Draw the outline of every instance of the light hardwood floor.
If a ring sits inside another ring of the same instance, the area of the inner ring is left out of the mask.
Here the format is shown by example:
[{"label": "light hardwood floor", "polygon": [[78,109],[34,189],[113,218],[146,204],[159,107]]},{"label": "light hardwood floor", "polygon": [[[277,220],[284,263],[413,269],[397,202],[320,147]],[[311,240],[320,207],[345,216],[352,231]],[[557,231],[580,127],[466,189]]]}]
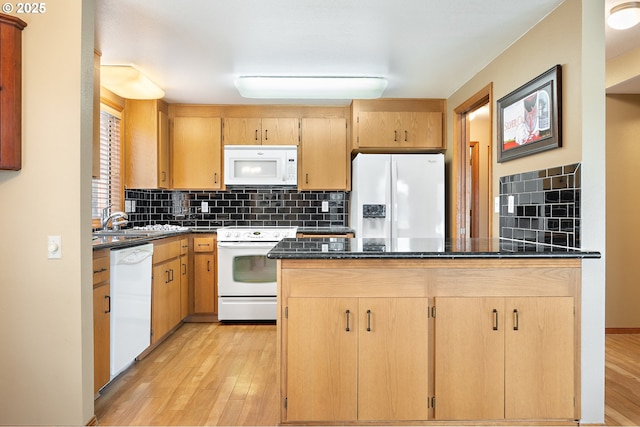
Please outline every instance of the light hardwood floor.
[{"label": "light hardwood floor", "polygon": [[[278,421],[278,402],[276,354],[276,325],[225,325],[217,323],[187,323],[145,358],[134,365],[105,389],[94,404],[99,425],[276,425]],[[640,425],[640,335],[606,335],[606,379],[605,425]]]}]

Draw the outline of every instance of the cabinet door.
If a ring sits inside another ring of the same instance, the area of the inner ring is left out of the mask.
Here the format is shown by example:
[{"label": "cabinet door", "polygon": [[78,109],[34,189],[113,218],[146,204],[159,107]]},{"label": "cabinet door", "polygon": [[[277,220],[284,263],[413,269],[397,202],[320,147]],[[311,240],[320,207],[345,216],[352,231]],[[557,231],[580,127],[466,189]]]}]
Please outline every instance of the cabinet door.
[{"label": "cabinet door", "polygon": [[442,138],[442,112],[406,112],[404,113],[399,113],[400,117],[400,125],[399,142],[401,147],[406,148],[441,148],[443,143]]},{"label": "cabinet door", "polygon": [[359,304],[358,420],[426,420],[428,416],[428,362],[429,358],[428,339],[428,298],[362,298]]},{"label": "cabinet door", "polygon": [[288,298],[288,307],[286,356],[287,360],[287,421],[336,421],[357,419],[357,387],[358,317],[358,300],[354,298]]},{"label": "cabinet door", "polygon": [[260,118],[224,118],[223,135],[223,141],[225,145],[254,145],[261,144],[262,127]]},{"label": "cabinet door", "polygon": [[199,253],[194,253],[194,313],[217,313],[217,300],[216,277],[216,257],[215,252],[203,252]]},{"label": "cabinet door", "polygon": [[173,188],[180,189],[221,189],[222,185],[221,164],[221,118],[199,117],[175,117],[173,125],[173,168],[172,172]]},{"label": "cabinet door", "polygon": [[94,343],[94,393],[97,393],[110,379],[110,286],[108,282],[93,289],[93,309]]},{"label": "cabinet door", "polygon": [[358,137],[357,146],[363,148],[391,148],[400,146],[401,135],[400,134],[401,123],[400,113],[384,112],[360,112],[358,119]]},{"label": "cabinet door", "polygon": [[158,116],[158,188],[166,189],[170,187],[170,175],[169,177],[170,169],[170,151],[169,140],[168,121],[167,114],[163,111],[159,111]]},{"label": "cabinet door", "polygon": [[434,414],[436,419],[444,420],[504,419],[504,341],[505,331],[504,300],[500,298],[468,298],[442,297],[436,298],[435,339],[435,375],[434,379],[436,403]]},{"label": "cabinet door", "polygon": [[340,118],[303,118],[302,123],[301,156],[298,189],[303,190],[347,190],[350,159],[347,149],[346,132],[346,119]]},{"label": "cabinet door", "polygon": [[177,257],[168,261],[153,266],[152,299],[152,343],[158,342],[165,335],[180,322],[180,262]]},{"label": "cabinet door", "polygon": [[299,118],[264,118],[262,121],[262,139],[261,141],[263,145],[299,145]]},{"label": "cabinet door", "polygon": [[523,298],[506,298],[507,318],[506,339],[505,418],[546,419],[575,419],[574,396],[574,344],[574,301],[572,297],[523,297]]}]

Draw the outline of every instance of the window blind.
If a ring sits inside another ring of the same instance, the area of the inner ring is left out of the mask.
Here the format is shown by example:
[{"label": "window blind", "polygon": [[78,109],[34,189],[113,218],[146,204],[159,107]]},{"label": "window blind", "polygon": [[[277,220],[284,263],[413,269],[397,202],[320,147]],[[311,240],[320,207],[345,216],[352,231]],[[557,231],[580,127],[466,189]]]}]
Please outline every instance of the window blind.
[{"label": "window blind", "polygon": [[92,185],[92,218],[99,219],[104,208],[112,205],[112,211],[121,210],[121,194],[120,169],[121,163],[120,159],[121,155],[120,150],[121,145],[120,140],[120,119],[117,117],[105,111],[101,111],[100,116],[100,172],[98,178],[93,178]]}]

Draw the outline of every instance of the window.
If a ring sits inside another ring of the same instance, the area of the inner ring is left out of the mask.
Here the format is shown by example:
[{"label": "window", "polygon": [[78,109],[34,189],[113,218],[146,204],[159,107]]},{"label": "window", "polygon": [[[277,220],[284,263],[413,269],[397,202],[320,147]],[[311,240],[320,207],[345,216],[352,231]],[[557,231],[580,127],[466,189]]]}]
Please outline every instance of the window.
[{"label": "window", "polygon": [[100,172],[98,177],[94,177],[92,181],[92,218],[99,221],[103,209],[111,205],[111,212],[122,210],[122,184],[120,179],[121,173],[121,156],[120,123],[121,119],[110,111],[103,105],[100,114]]}]

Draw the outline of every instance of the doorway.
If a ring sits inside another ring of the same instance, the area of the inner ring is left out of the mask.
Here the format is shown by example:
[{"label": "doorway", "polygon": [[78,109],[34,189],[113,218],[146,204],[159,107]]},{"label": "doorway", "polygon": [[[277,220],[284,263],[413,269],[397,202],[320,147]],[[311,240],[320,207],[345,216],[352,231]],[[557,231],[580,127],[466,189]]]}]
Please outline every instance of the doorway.
[{"label": "doorway", "polygon": [[454,192],[453,197],[455,205],[452,231],[451,235],[455,238],[475,238],[492,237],[493,215],[493,209],[492,196],[493,192],[492,173],[493,151],[492,136],[492,84],[489,84],[454,110],[454,155],[453,164]]}]

